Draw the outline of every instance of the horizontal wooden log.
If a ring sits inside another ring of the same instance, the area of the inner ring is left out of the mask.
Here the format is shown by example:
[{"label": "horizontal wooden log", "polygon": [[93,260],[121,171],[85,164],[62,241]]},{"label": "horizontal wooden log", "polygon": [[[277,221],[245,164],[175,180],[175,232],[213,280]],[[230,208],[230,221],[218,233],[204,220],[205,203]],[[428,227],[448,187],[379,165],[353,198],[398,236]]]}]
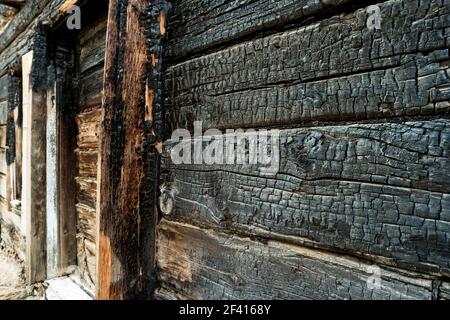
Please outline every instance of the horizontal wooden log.
[{"label": "horizontal wooden log", "polygon": [[442,283],[440,287],[439,294],[439,298],[442,300],[450,300],[450,283]]},{"label": "horizontal wooden log", "polygon": [[[44,9],[52,0],[29,0],[23,8],[19,13],[6,28],[3,32],[0,38],[0,53],[21,33],[27,28],[33,19],[41,13]],[[62,0],[58,2],[63,2]]]},{"label": "horizontal wooden log", "polygon": [[167,95],[166,104],[173,115],[173,127],[189,128],[193,120],[202,120],[207,128],[217,128],[250,126],[254,127],[278,124],[307,123],[314,121],[335,121],[372,119],[390,117],[444,113],[450,109],[450,58],[445,33],[450,25],[450,7],[441,1],[429,2],[429,7],[417,7],[417,1],[396,0],[380,3],[384,26],[380,32],[374,32],[366,27],[366,7],[351,14],[333,17],[312,25],[238,44],[229,48],[168,67],[166,89]]},{"label": "horizontal wooden log", "polygon": [[84,75],[82,76],[82,80],[80,92],[80,104],[82,111],[90,107],[98,106],[102,104],[103,77],[104,70],[103,65],[99,65],[96,69],[92,70]]},{"label": "horizontal wooden log", "polygon": [[106,18],[104,14],[98,18],[99,20],[93,23],[91,27],[83,29],[80,35],[80,71],[83,73],[92,68],[98,67],[103,65],[104,61],[105,52],[106,32]]},{"label": "horizontal wooden log", "polygon": [[[390,258],[398,265],[409,264],[414,268],[450,274],[450,194],[449,157],[450,123],[448,119],[421,122],[368,124],[283,130],[280,135],[279,146],[280,163],[278,173],[274,176],[263,176],[259,165],[221,165],[176,165],[171,162],[171,153],[176,142],[166,142],[163,158],[162,194],[160,204],[163,212],[174,218],[247,232],[251,226],[281,234],[305,238],[314,241],[315,245],[347,251]],[[250,152],[248,145],[242,154]]]},{"label": "horizontal wooden log", "polygon": [[325,13],[333,13],[345,8],[348,3],[357,4],[361,1],[343,0],[326,0],[320,1],[298,0],[275,1],[265,0],[255,1],[251,0],[237,1],[215,0],[198,0],[192,1],[174,0],[173,4],[174,10],[169,29],[169,42],[166,55],[170,58],[179,58],[231,42],[246,36],[260,34],[265,31],[276,30],[297,21],[301,23],[312,19],[314,20]]},{"label": "horizontal wooden log", "polygon": [[79,171],[78,176],[81,178],[85,178],[90,179],[95,181],[97,178],[98,156],[98,151],[88,151],[84,152],[78,152],[79,166]]},{"label": "horizontal wooden log", "polygon": [[0,126],[5,125],[7,124],[8,116],[8,102],[6,101],[2,102],[0,102]]},{"label": "horizontal wooden log", "polygon": [[95,209],[96,207],[97,195],[96,189],[97,191],[97,184],[95,180],[91,180],[82,178],[76,178],[77,184],[79,189],[78,191],[77,198],[77,202],[86,206],[90,207],[91,209]]},{"label": "horizontal wooden log", "polygon": [[90,108],[84,112],[79,114],[76,119],[79,133],[77,137],[77,145],[80,151],[81,152],[91,151],[90,152],[98,151],[99,145],[99,134],[101,109],[97,106],[93,106],[95,107]]},{"label": "horizontal wooden log", "polygon": [[[162,221],[158,231],[158,256],[159,278],[162,287],[193,299],[418,299],[429,300],[435,298],[433,291],[433,280],[419,274],[384,268],[347,257],[270,240],[264,243],[219,232],[199,228],[185,224]],[[371,280],[379,274],[379,282]]]}]

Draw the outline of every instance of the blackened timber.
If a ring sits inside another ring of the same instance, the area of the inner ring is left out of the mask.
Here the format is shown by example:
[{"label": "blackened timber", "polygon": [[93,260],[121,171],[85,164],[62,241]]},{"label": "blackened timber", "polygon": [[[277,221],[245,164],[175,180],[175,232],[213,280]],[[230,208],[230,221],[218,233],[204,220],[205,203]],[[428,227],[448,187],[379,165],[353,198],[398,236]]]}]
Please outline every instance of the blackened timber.
[{"label": "blackened timber", "polygon": [[317,21],[329,16],[338,15],[350,11],[355,7],[376,3],[380,1],[328,0],[317,1],[301,0],[273,1],[268,0],[256,1],[250,0],[242,1],[210,0],[204,1],[200,0],[190,1],[176,0],[174,4],[173,22],[169,27],[170,37],[166,55],[171,59],[189,58],[194,54],[200,53],[220,47],[243,41],[244,39],[257,37],[261,34],[278,32],[292,25],[305,24]]},{"label": "blackened timber", "polygon": [[162,179],[162,191],[161,202],[168,219],[175,219],[248,233],[260,229],[270,232],[307,239],[312,243],[333,250],[342,250],[356,254],[365,254],[393,259],[398,266],[407,265],[411,268],[440,273],[450,277],[449,245],[450,225],[449,143],[450,135],[450,123],[447,118],[420,122],[390,123],[326,127],[316,127],[281,131],[279,145],[280,160],[278,174],[271,176],[262,176],[259,165],[229,165],[225,164],[203,165],[188,164],[174,165],[171,160],[172,143],[166,143],[163,155],[162,168],[166,173]]},{"label": "blackened timber", "polygon": [[111,0],[109,7],[105,64],[104,96],[99,175],[100,186],[99,217],[99,240],[98,267],[99,271],[97,295],[99,299],[116,299],[147,298],[151,295],[154,285],[155,252],[154,242],[157,217],[156,196],[157,173],[159,158],[157,145],[158,127],[154,126],[153,119],[158,117],[158,110],[153,109],[157,104],[141,97],[148,96],[149,90],[161,88],[159,72],[162,61],[157,59],[162,53],[152,52],[151,48],[158,44],[157,50],[162,50],[161,43],[154,43],[156,33],[162,39],[164,35],[167,15],[167,3],[163,1],[151,1],[149,5],[145,0]]},{"label": "blackened timber", "polygon": [[305,27],[301,27],[248,41],[168,67],[166,87],[166,106],[172,110],[174,128],[189,128],[192,121],[201,120],[205,128],[267,127],[273,125],[310,124],[314,122],[362,121],[403,116],[424,116],[448,113],[450,109],[449,96],[450,78],[448,41],[447,36],[450,25],[450,8],[447,3],[440,1],[430,1],[429,6],[417,7],[417,2],[401,0],[379,3],[383,19],[382,30],[370,30],[365,26],[368,4],[364,1],[364,7],[348,14],[332,17]]}]

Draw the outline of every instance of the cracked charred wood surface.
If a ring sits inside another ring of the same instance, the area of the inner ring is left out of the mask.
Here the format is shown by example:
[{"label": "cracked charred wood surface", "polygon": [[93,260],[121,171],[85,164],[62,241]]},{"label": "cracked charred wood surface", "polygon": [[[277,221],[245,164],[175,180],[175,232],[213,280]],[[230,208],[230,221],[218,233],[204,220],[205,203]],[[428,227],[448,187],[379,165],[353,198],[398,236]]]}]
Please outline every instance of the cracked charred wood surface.
[{"label": "cracked charred wood surface", "polygon": [[[274,1],[266,0],[256,1],[252,0],[236,1],[231,2],[226,0],[195,0],[191,1],[175,0],[174,5],[174,11],[169,28],[170,32],[167,56],[172,59],[180,59],[199,52],[236,42],[242,41],[242,38],[255,36],[265,32],[275,32],[295,23],[306,23],[317,20],[324,16],[332,15],[347,4],[347,8],[362,2],[357,0],[325,0],[321,1],[301,0]],[[372,3],[376,1],[365,1],[365,3]]]},{"label": "cracked charred wood surface", "polygon": [[157,138],[161,133],[161,106],[162,84],[161,80],[162,48],[161,41],[165,33],[167,10],[166,1],[126,0],[111,0],[109,6],[104,89],[105,101],[103,105],[100,163],[100,187],[99,220],[98,299],[115,299],[148,298],[153,294],[155,283],[155,238],[157,215],[157,191],[160,143]]},{"label": "cracked charred wood surface", "polygon": [[306,238],[316,242],[320,246],[393,258],[399,265],[406,264],[429,271],[440,272],[450,275],[450,250],[448,241],[450,234],[450,185],[449,166],[450,120],[441,120],[396,124],[373,124],[282,130],[280,138],[280,171],[275,177],[262,177],[257,165],[175,165],[170,161],[171,143],[167,143],[162,167],[168,171],[164,183],[172,192],[173,209],[169,216],[226,229],[230,228],[245,231],[255,227],[275,233]]},{"label": "cracked charred wood surface", "polygon": [[0,4],[5,4],[3,5],[9,6],[15,8],[20,8],[25,4],[26,0],[0,0]]},{"label": "cracked charred wood surface", "polygon": [[166,104],[173,116],[172,126],[190,128],[193,120],[202,120],[205,128],[258,127],[277,125],[307,124],[316,121],[328,122],[365,120],[403,116],[441,114],[449,111],[450,73],[449,45],[450,27],[450,6],[444,1],[427,1],[418,6],[416,1],[394,0],[380,4],[383,29],[375,32],[365,27],[367,17],[366,6],[350,14],[332,17],[307,26],[244,42],[222,50],[170,66],[167,71],[167,95]]},{"label": "cracked charred wood surface", "polygon": [[[264,176],[256,165],[175,165],[169,156],[177,141],[165,141],[162,159],[160,208],[165,218],[158,232],[157,256],[160,286],[156,296],[163,299],[266,298],[448,299],[450,271],[450,215],[449,152],[450,130],[449,109],[450,67],[450,7],[447,1],[282,1],[201,1],[200,9],[193,5],[199,1],[175,1],[173,18],[169,27],[165,95],[168,132],[180,128],[193,131],[194,121],[203,121],[203,129],[280,129],[279,172],[273,177]],[[370,289],[365,283],[367,273],[362,266],[372,263],[382,267],[383,287]],[[382,19],[381,30],[369,30],[366,25],[369,5],[380,6]]]},{"label": "cracked charred wood surface", "polygon": [[[448,294],[448,283],[442,283],[417,273],[374,265],[363,261],[341,255],[310,249],[273,240],[262,242],[246,237],[242,237],[180,223],[162,220],[158,230],[158,266],[163,286],[157,290],[156,298],[205,299],[357,299],[422,299],[427,300],[443,298]],[[369,285],[373,268],[377,270],[381,280]],[[436,287],[443,289],[440,294]]]}]

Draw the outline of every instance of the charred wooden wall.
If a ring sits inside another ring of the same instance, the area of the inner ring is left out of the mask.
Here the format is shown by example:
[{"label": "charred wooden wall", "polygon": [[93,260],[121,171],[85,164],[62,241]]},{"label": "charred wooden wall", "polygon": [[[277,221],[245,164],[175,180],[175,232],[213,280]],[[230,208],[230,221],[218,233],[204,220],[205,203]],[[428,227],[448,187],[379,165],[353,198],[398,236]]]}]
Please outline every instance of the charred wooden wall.
[{"label": "charred wooden wall", "polygon": [[[157,258],[160,285],[156,298],[235,299],[312,299],[447,299],[450,274],[450,187],[449,180],[450,102],[450,6],[447,0],[405,0],[371,1],[336,0],[318,1],[174,1],[166,53],[165,101],[167,134],[178,128],[193,130],[193,121],[203,121],[203,129],[280,129],[280,172],[274,177],[263,177],[256,166],[204,165],[174,165],[170,157],[171,141],[165,143],[160,184],[163,216],[158,229]],[[381,30],[367,29],[368,7],[376,3],[381,11]],[[380,268],[381,287],[367,286],[373,268]]]}]

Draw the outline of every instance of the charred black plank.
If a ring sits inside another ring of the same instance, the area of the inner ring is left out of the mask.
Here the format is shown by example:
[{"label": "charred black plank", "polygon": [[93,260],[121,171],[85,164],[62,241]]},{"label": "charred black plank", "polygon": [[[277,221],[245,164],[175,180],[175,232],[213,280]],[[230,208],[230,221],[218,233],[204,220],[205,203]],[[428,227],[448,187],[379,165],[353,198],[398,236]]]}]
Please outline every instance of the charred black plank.
[{"label": "charred black plank", "polygon": [[[279,234],[290,235],[311,240],[323,247],[390,258],[400,265],[408,263],[411,267],[450,275],[450,242],[450,196],[449,157],[450,123],[448,119],[439,119],[433,121],[358,125],[284,130],[280,132],[279,149],[279,171],[273,176],[265,176],[261,170],[264,165],[251,165],[247,159],[244,165],[236,165],[236,153],[232,158],[235,164],[227,165],[224,156],[222,164],[174,164],[171,159],[171,150],[178,142],[168,142],[163,162],[163,169],[161,207],[168,217],[201,223],[224,229],[229,228],[246,233],[251,232],[253,227]],[[248,145],[243,153],[249,153]],[[272,152],[271,160],[277,160]]]}]

